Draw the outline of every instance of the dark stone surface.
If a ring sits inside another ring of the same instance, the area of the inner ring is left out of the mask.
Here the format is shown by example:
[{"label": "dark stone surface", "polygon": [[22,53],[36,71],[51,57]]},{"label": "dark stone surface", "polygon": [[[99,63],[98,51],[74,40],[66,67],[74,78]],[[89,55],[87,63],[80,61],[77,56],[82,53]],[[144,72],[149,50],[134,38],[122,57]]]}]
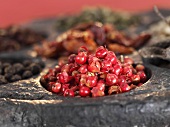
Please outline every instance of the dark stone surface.
[{"label": "dark stone surface", "polygon": [[[170,91],[170,81],[169,83],[170,75],[170,69],[163,68],[154,66],[147,63],[145,65],[148,69],[147,75],[151,77],[144,85],[138,88],[126,93],[108,96],[104,97],[92,98],[84,98],[74,97],[76,98],[63,97],[52,94],[44,89],[39,82],[40,76],[38,75],[26,80],[22,80],[17,82],[6,84],[0,86],[0,126],[5,127],[60,127],[122,127],[126,126],[133,127],[140,127],[147,126],[160,127],[169,126],[170,110],[170,103],[169,99]],[[45,60],[46,66],[41,74],[45,73],[49,67],[55,66],[56,61],[52,60]],[[138,60],[135,62],[142,62],[139,54],[135,53],[131,57]],[[18,58],[18,54],[14,54],[12,59]]]},{"label": "dark stone surface", "polygon": [[166,68],[170,69],[170,40],[165,41],[161,42],[160,42],[152,45],[148,47],[146,47],[140,50],[139,52],[143,57],[144,62],[145,62],[149,63],[158,67],[165,68]]}]

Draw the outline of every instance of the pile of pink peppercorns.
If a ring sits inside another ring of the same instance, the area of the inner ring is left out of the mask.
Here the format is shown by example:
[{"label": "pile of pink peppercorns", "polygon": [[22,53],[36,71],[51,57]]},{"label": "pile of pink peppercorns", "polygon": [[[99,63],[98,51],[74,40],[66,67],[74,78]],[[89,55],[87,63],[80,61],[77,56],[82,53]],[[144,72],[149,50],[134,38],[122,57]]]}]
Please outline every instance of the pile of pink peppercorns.
[{"label": "pile of pink peppercorns", "polygon": [[133,59],[126,57],[122,57],[118,59],[113,51],[108,51],[104,46],[99,46],[94,54],[89,53],[86,47],[80,47],[77,55],[73,54],[69,56],[67,64],[62,64],[54,68],[49,70],[47,74],[43,75],[40,80],[41,84],[49,91],[55,93],[59,95],[74,97],[74,96],[89,97],[96,97],[109,95],[119,93],[126,92],[134,88],[142,85],[147,79],[145,72],[145,68],[143,65],[139,64],[134,65]]}]

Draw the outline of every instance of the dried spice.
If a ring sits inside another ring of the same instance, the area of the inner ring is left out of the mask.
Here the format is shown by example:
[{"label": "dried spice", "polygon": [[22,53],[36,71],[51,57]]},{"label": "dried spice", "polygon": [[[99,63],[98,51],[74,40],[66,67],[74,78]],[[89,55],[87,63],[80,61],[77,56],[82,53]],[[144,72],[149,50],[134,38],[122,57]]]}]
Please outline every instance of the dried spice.
[{"label": "dried spice", "polygon": [[[170,39],[170,28],[169,23],[168,25],[165,21],[162,21],[158,22],[150,26],[150,28],[145,32],[150,34],[154,36],[153,37],[151,40],[152,44],[155,43],[162,41],[165,41]],[[170,17],[165,18],[169,21],[170,21]]]},{"label": "dried spice", "polygon": [[43,40],[44,38],[45,40],[45,35],[40,33],[38,33],[26,28],[21,28],[18,26],[10,26],[6,28],[0,28],[0,52],[5,51],[5,52],[10,51],[14,51],[19,50],[23,48],[39,42]]},{"label": "dried spice", "polygon": [[94,52],[95,51],[97,47],[102,45],[107,47],[110,50],[116,52],[114,53],[122,54],[126,54],[131,53],[137,48],[139,48],[146,43],[147,43],[151,36],[148,34],[140,34],[137,38],[133,39],[121,32],[117,30],[110,24],[104,24],[97,22],[93,23],[86,23],[80,24],[73,28],[65,32],[57,37],[56,41],[49,43],[51,42],[44,42],[42,46],[39,46],[35,47],[35,49],[39,55],[46,57],[55,58],[62,56],[66,56],[72,53],[77,53],[78,48],[82,46],[86,46],[89,50],[90,52]]},{"label": "dried spice", "polygon": [[108,8],[102,7],[92,8],[86,8],[79,13],[80,14],[74,15],[59,17],[56,22],[55,26],[57,31],[64,31],[69,29],[75,26],[80,23],[85,23],[94,22],[98,21],[97,22],[114,24],[116,27],[116,29],[120,30],[128,28],[129,26],[133,26],[140,23],[140,17],[134,15],[128,14],[130,13],[120,12],[112,11],[112,10]]},{"label": "dried spice", "polygon": [[145,32],[150,34],[154,36],[153,37],[149,44],[153,45],[153,43],[158,43],[162,41],[162,42],[165,41],[170,40],[170,17],[165,17],[157,7],[158,6],[154,6],[154,11],[156,14],[162,21],[160,21],[151,25],[150,28]]},{"label": "dried spice", "polygon": [[62,64],[55,67],[56,68],[49,69],[48,73],[41,77],[40,82],[44,88],[45,88],[49,91],[59,95],[72,97],[76,96],[87,97],[99,97],[114,94],[126,92],[136,87],[140,86],[147,81],[147,76],[145,72],[145,68],[143,65],[139,64],[135,66],[133,65],[134,63],[132,59],[127,57],[122,57],[121,60],[117,58],[114,52],[110,51],[102,46],[98,47],[94,54],[91,54],[86,47],[83,46],[79,49],[77,54],[70,55],[67,59],[67,63]]},{"label": "dried spice", "polygon": [[10,61],[6,62],[4,61],[0,61],[0,85],[3,84],[4,84],[17,81],[20,80],[29,78],[35,75],[40,73],[42,69],[43,67],[44,69],[44,63],[41,61],[37,61],[25,60],[22,62],[14,62]]}]

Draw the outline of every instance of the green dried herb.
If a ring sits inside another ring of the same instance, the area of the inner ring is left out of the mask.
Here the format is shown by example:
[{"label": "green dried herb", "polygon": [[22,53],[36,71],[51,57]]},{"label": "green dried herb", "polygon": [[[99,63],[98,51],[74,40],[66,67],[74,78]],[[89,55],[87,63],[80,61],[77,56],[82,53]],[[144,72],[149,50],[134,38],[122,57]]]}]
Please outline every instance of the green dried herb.
[{"label": "green dried herb", "polygon": [[122,12],[115,12],[108,8],[101,7],[98,7],[94,8],[87,8],[83,9],[80,13],[76,15],[64,16],[58,18],[56,22],[55,27],[58,31],[64,31],[69,29],[80,23],[95,22],[97,21],[103,23],[109,23],[113,24],[116,28],[116,29],[121,30],[125,29],[130,26],[133,25],[138,24],[140,22],[140,18],[138,16],[132,15],[128,13]]}]

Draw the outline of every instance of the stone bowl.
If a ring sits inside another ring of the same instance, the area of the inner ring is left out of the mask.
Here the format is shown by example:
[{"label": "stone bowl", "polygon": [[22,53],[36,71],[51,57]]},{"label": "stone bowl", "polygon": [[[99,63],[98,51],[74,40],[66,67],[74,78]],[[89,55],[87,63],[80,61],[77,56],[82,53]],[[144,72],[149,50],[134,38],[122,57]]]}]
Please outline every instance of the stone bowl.
[{"label": "stone bowl", "polygon": [[[28,79],[6,84],[0,86],[0,126],[7,127],[24,127],[22,126],[31,127],[74,127],[86,127],[90,126],[94,127],[123,126],[164,126],[169,125],[170,111],[169,95],[170,93],[170,83],[169,81],[170,69],[158,67],[146,62],[144,64],[147,69],[146,73],[149,79],[143,86],[137,88],[126,93],[94,98],[66,97],[59,96],[51,93],[41,86],[39,80],[42,74],[46,73],[49,68],[53,67],[57,64],[57,60],[45,59],[37,58],[26,55],[21,55],[21,53],[17,53],[10,55],[0,55],[0,59],[24,59],[28,58],[38,60],[36,59],[41,59],[45,63],[45,67],[41,73],[41,74]],[[138,53],[135,53],[128,57],[135,59],[133,60],[138,59],[135,61],[142,64],[142,59]]]}]

